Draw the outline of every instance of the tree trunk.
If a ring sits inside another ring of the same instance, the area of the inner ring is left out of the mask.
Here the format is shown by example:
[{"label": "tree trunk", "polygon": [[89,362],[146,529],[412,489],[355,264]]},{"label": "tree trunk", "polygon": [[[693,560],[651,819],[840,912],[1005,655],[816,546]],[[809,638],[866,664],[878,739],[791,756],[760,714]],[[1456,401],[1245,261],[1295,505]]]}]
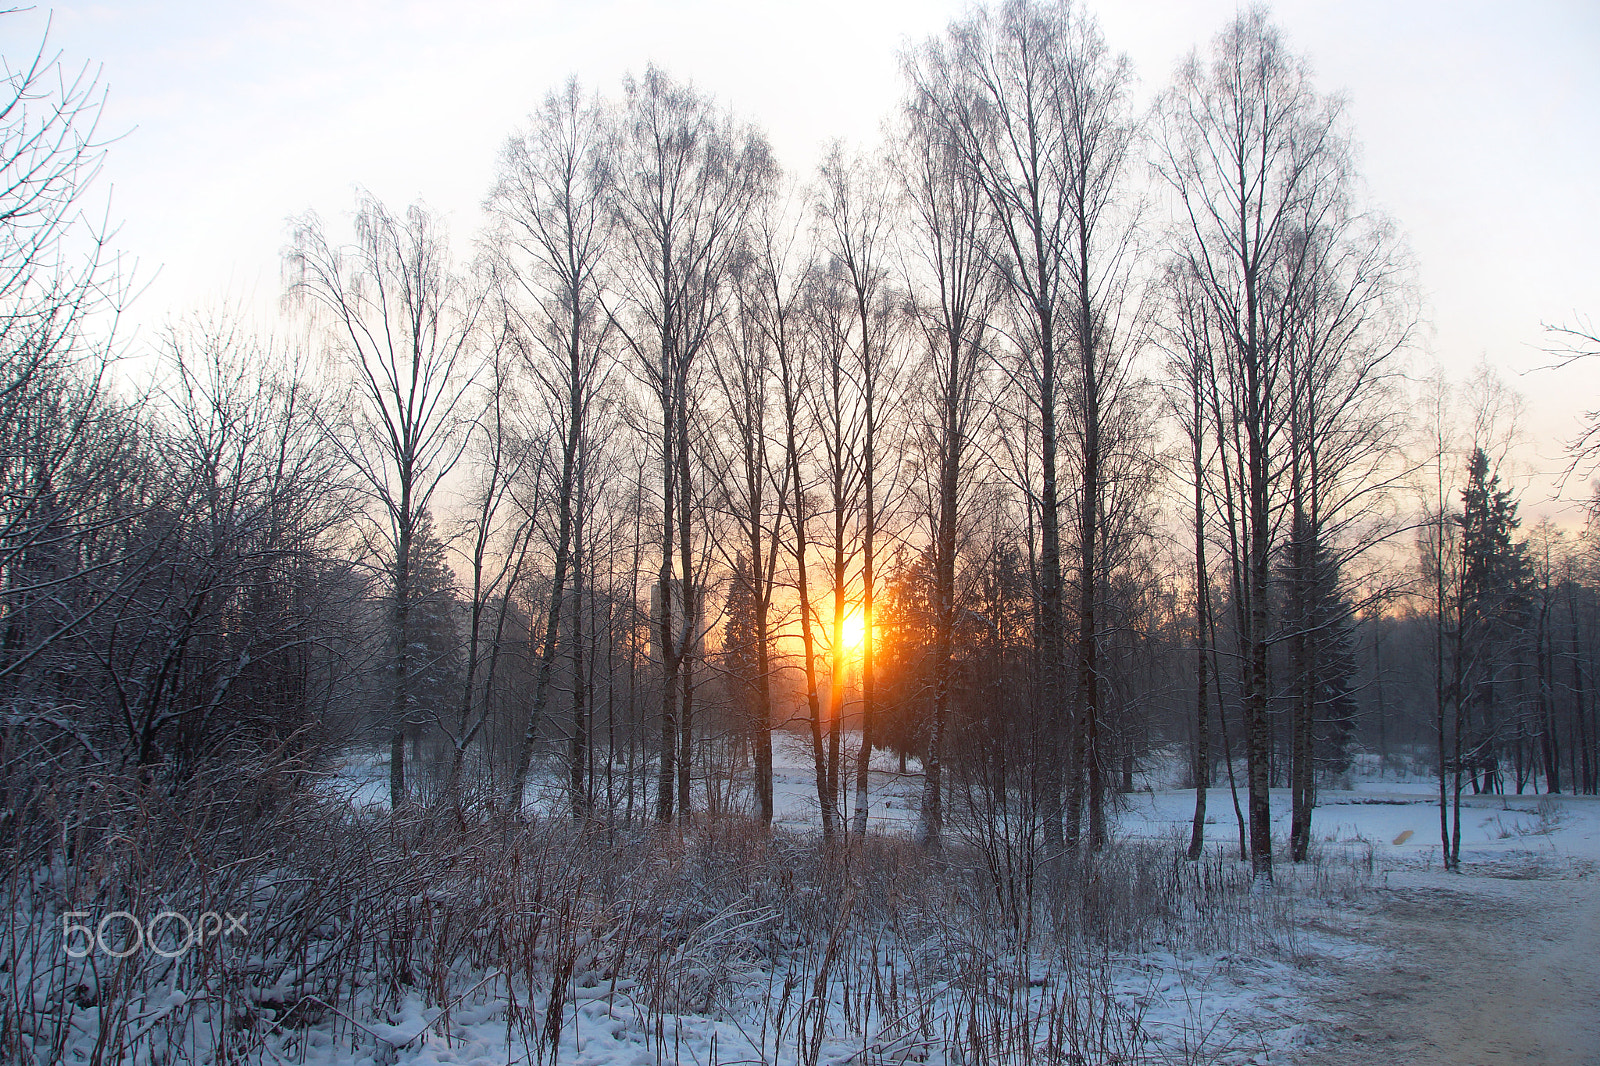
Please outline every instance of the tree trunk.
[{"label": "tree trunk", "polygon": [[1083,435],[1081,448],[1079,622],[1077,654],[1080,730],[1083,735],[1088,782],[1090,848],[1099,851],[1106,842],[1104,803],[1105,792],[1096,613],[1100,580],[1099,542],[1101,475],[1101,438],[1100,351],[1089,286],[1091,274],[1088,204],[1079,204],[1074,212],[1077,231],[1078,344],[1080,360]]},{"label": "tree trunk", "polygon": [[[574,531],[573,589],[570,637],[573,678],[573,713],[569,757],[569,771],[570,807],[575,819],[587,817],[587,773],[590,741],[584,675],[584,622],[583,618],[584,560],[584,525],[581,507]],[[580,471],[579,482],[581,495],[583,479]]]},{"label": "tree trunk", "polygon": [[757,608],[757,621],[760,640],[757,650],[758,673],[756,720],[754,734],[755,779],[759,814],[762,824],[768,828],[772,825],[774,813],[771,693],[769,675],[771,667],[766,603],[762,601]]},{"label": "tree trunk", "polygon": [[1561,793],[1560,766],[1557,731],[1551,691],[1552,687],[1549,621],[1549,590],[1548,585],[1544,590],[1544,598],[1536,640],[1537,678],[1542,753],[1548,794]]},{"label": "tree trunk", "polygon": [[693,564],[692,489],[688,428],[689,421],[688,364],[683,360],[678,371],[676,420],[678,437],[677,456],[679,485],[678,506],[678,546],[684,616],[681,627],[678,667],[681,695],[678,725],[680,742],[677,772],[679,819],[687,824],[691,818],[694,689],[694,663],[699,652],[701,607]]},{"label": "tree trunk", "polygon": [[398,811],[408,804],[405,769],[405,739],[410,717],[409,623],[411,587],[411,553],[412,529],[409,520],[409,481],[402,484],[402,517],[397,539],[397,551],[393,574],[393,593],[395,600],[393,611],[394,672],[392,696],[389,781],[391,809]]},{"label": "tree trunk", "polygon": [[[1245,285],[1246,309],[1246,344],[1242,353],[1246,383],[1245,431],[1247,444],[1248,546],[1250,597],[1245,645],[1247,677],[1245,709],[1246,748],[1252,870],[1256,876],[1270,879],[1272,872],[1269,775],[1272,742],[1269,709],[1268,646],[1270,567],[1270,474],[1267,444],[1268,418],[1266,407],[1265,358],[1258,332],[1257,279],[1253,271],[1247,271]],[[1248,224],[1241,218],[1241,228]]]},{"label": "tree trunk", "polygon": [[[942,801],[942,745],[949,700],[955,608],[954,599],[954,561],[957,533],[959,478],[962,447],[960,417],[961,350],[959,338],[946,338],[945,394],[943,398],[940,433],[943,438],[934,543],[934,590],[935,626],[932,671],[932,695],[930,719],[924,763],[924,783],[919,815],[918,840],[925,847],[936,849],[942,845],[943,816]],[[904,773],[904,752],[900,762]]]},{"label": "tree trunk", "polygon": [[[675,409],[670,385],[664,385],[662,446],[663,523],[661,533],[661,561],[658,576],[658,616],[655,621],[662,667],[661,714],[656,818],[659,823],[670,823],[674,816],[678,722],[677,715],[679,672],[679,657],[672,624],[674,589],[672,566],[677,475],[672,460],[674,441],[673,423]],[[661,364],[664,378],[670,373],[665,353]]]},{"label": "tree trunk", "polygon": [[[1040,316],[1041,339],[1041,371],[1040,406],[1042,486],[1040,500],[1040,519],[1039,628],[1036,639],[1041,675],[1041,714],[1044,724],[1040,804],[1043,840],[1047,852],[1058,853],[1077,844],[1078,831],[1077,818],[1064,819],[1062,806],[1061,745],[1065,714],[1064,683],[1064,619],[1056,452],[1058,445],[1055,403],[1056,373],[1052,315],[1045,313]],[[1076,764],[1067,768],[1074,784],[1079,780]]]},{"label": "tree trunk", "polygon": [[796,399],[785,371],[784,396],[786,426],[786,457],[794,490],[794,511],[792,516],[795,539],[795,562],[801,624],[802,648],[815,778],[824,841],[831,841],[835,831],[834,794],[829,790],[822,736],[821,708],[816,677],[815,652],[807,571],[807,547],[804,491],[796,433]]},{"label": "tree trunk", "polygon": [[1188,859],[1198,860],[1203,852],[1208,787],[1210,782],[1210,742],[1208,716],[1207,633],[1209,578],[1205,549],[1203,431],[1200,385],[1200,369],[1196,364],[1192,398],[1191,469],[1194,485],[1193,525],[1195,564],[1195,617],[1197,686],[1196,691],[1195,806],[1188,852]]},{"label": "tree trunk", "polygon": [[557,651],[557,641],[563,604],[565,598],[574,519],[574,495],[583,425],[584,403],[582,388],[581,314],[575,292],[569,297],[570,331],[567,342],[566,414],[568,423],[562,449],[562,472],[558,502],[558,525],[554,575],[532,700],[523,734],[512,784],[510,803],[512,810],[520,810],[525,798],[526,784],[546,705]]},{"label": "tree trunk", "polygon": [[1592,759],[1592,746],[1585,719],[1585,691],[1584,678],[1580,657],[1580,637],[1575,592],[1569,583],[1568,598],[1571,627],[1570,637],[1572,686],[1574,695],[1573,713],[1577,734],[1575,746],[1581,759],[1581,778],[1575,779],[1574,790],[1580,787],[1577,782],[1581,780],[1581,788],[1587,794],[1595,794],[1595,769]]},{"label": "tree trunk", "polygon": [[[874,735],[873,676],[874,637],[873,628],[874,540],[876,519],[874,454],[876,429],[870,376],[867,385],[864,487],[863,574],[861,673],[861,739],[856,771],[853,831],[858,837],[865,835],[869,810],[869,774]],[[867,328],[866,314],[863,308],[862,325],[864,336]]]},{"label": "tree trunk", "polygon": [[1316,653],[1311,604],[1313,596],[1311,570],[1316,553],[1308,516],[1302,508],[1299,463],[1295,459],[1290,545],[1290,614],[1294,630],[1290,641],[1294,675],[1294,695],[1291,723],[1290,758],[1291,806],[1290,861],[1305,862],[1308,855],[1311,825],[1313,730],[1316,693]]}]

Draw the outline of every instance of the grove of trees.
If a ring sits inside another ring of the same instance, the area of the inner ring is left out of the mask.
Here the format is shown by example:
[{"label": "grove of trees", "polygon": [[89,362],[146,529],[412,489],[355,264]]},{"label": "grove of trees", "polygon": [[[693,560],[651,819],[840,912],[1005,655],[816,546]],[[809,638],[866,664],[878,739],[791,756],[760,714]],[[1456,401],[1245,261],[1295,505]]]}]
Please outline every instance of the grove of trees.
[{"label": "grove of trees", "polygon": [[[32,812],[117,780],[174,797],[264,762],[313,774],[354,756],[385,768],[390,809],[569,817],[591,825],[775,822],[775,737],[801,747],[822,837],[847,841],[868,833],[872,773],[921,774],[917,840],[1012,846],[1039,873],[1108,844],[1119,795],[1152,779],[1197,790],[1190,857],[1204,851],[1206,785],[1233,784],[1240,845],[1258,877],[1309,854],[1317,792],[1366,763],[1437,778],[1444,860],[1458,864],[1462,792],[1600,791],[1600,544],[1593,531],[1519,524],[1513,399],[1487,370],[1453,384],[1416,366],[1419,303],[1400,230],[1364,197],[1349,116],[1261,9],[1244,10],[1178,68],[1147,110],[1136,102],[1132,70],[1082,5],[1007,0],[977,9],[903,54],[904,98],[879,145],[830,145],[814,173],[786,173],[759,127],[678,75],[651,66],[610,96],[574,81],[554,88],[504,144],[478,233],[453,235],[430,209],[359,196],[353,213],[293,219],[286,264],[285,343],[224,315],[183,319],[139,346],[159,369],[135,380],[115,324],[135,285],[95,216],[103,91],[48,50],[6,71],[0,147],[0,847],[47,848]],[[1273,789],[1288,790],[1289,839],[1272,838]]]}]

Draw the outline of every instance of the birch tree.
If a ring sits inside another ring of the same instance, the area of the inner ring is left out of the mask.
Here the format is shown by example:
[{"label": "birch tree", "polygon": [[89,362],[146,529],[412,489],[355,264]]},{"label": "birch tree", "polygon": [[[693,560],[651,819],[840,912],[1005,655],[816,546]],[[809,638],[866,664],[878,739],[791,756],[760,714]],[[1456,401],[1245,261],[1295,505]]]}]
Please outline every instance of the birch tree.
[{"label": "birch tree", "polygon": [[982,372],[989,356],[986,347],[997,292],[990,241],[996,238],[983,193],[944,134],[926,96],[912,96],[898,170],[907,207],[907,273],[914,291],[930,294],[913,302],[913,314],[922,349],[920,365],[928,370],[921,398],[928,452],[936,462],[923,466],[931,483],[924,492],[933,560],[933,642],[930,707],[925,729],[924,778],[917,832],[923,846],[940,847],[944,830],[943,759],[956,658],[955,635],[957,616],[956,560],[960,531],[971,494]]},{"label": "birch tree", "polygon": [[862,737],[855,770],[855,800],[852,833],[864,835],[869,811],[869,767],[875,735],[875,628],[873,618],[878,540],[886,493],[892,492],[895,464],[883,460],[893,453],[897,392],[896,335],[900,317],[899,298],[891,283],[890,260],[894,205],[887,177],[880,168],[861,158],[848,159],[836,144],[821,166],[818,217],[822,230],[822,252],[833,262],[848,295],[852,321],[849,333],[861,408],[861,632],[860,660]]},{"label": "birch tree", "polygon": [[[1091,846],[1105,840],[1101,688],[1098,612],[1102,595],[1101,530],[1107,444],[1103,432],[1123,368],[1122,305],[1128,289],[1132,211],[1124,181],[1132,134],[1128,62],[1110,53],[1092,17],[1078,8],[1011,0],[994,12],[982,10],[952,27],[947,44],[929,44],[911,78],[985,196],[999,231],[994,250],[1011,294],[1011,343],[1019,359],[1011,374],[1039,429],[1039,646],[1042,709],[1052,744],[1060,744],[1070,723],[1070,748],[1064,761],[1046,753],[1043,804],[1046,846],[1076,843],[1082,802],[1087,797]],[[1075,683],[1069,683],[1062,520],[1064,447],[1069,444],[1076,477],[1076,592]],[[1068,767],[1069,810],[1061,810],[1059,767]]]},{"label": "birch tree", "polygon": [[396,809],[408,802],[403,752],[406,729],[414,721],[414,670],[410,617],[416,563],[413,548],[437,489],[461,456],[465,444],[463,400],[476,374],[478,319],[484,303],[482,295],[452,269],[441,222],[419,204],[397,217],[371,195],[363,195],[356,211],[354,241],[346,246],[332,242],[321,219],[309,214],[296,222],[290,264],[294,274],[293,293],[320,309],[329,324],[329,344],[348,370],[353,388],[348,417],[332,437],[370,500],[391,610],[390,801]]},{"label": "birch tree", "polygon": [[1225,340],[1220,387],[1214,394],[1229,447],[1229,537],[1235,548],[1232,592],[1243,660],[1251,857],[1256,875],[1270,878],[1272,864],[1268,776],[1271,742],[1268,665],[1272,553],[1283,504],[1283,438],[1290,399],[1285,337],[1292,323],[1296,282],[1308,262],[1309,244],[1295,238],[1345,191],[1350,161],[1337,103],[1314,92],[1305,63],[1290,53],[1264,12],[1241,13],[1215,40],[1208,61],[1194,53],[1181,67],[1161,106],[1156,169],[1177,196],[1184,255],[1202,286]]},{"label": "birch tree", "polygon": [[543,412],[559,441],[559,472],[555,478],[556,524],[552,539],[554,571],[540,636],[534,684],[523,719],[521,741],[511,783],[512,803],[520,806],[548,702],[562,616],[572,578],[579,464],[590,407],[609,367],[608,322],[600,304],[597,274],[610,237],[610,219],[605,198],[608,178],[601,110],[574,81],[548,97],[524,133],[510,139],[502,152],[499,178],[487,201],[495,222],[493,250],[499,266],[497,275],[507,289],[504,304],[522,352],[523,369],[543,404]]},{"label": "birch tree", "polygon": [[629,79],[610,145],[614,179],[610,201],[622,242],[615,273],[616,301],[610,312],[656,406],[659,422],[655,428],[661,510],[655,627],[662,661],[661,749],[656,818],[667,823],[688,796],[688,766],[679,766],[679,739],[691,736],[694,689],[693,662],[703,609],[695,582],[698,567],[690,451],[693,370],[720,326],[727,295],[725,284],[752,211],[767,191],[776,173],[765,138],[753,128],[739,123],[698,91],[652,66],[638,79]]},{"label": "birch tree", "polygon": [[767,243],[780,238],[764,229],[767,219],[755,224],[751,250],[741,266],[736,293],[737,311],[728,343],[713,367],[727,418],[727,449],[731,453],[726,490],[729,511],[738,528],[728,628],[735,636],[725,637],[724,655],[745,667],[732,680],[748,701],[758,813],[763,824],[770,826],[774,814],[772,747],[773,596],[777,586],[783,523],[788,503],[790,467],[773,449],[779,415],[773,393],[776,370],[773,348],[786,342],[787,305],[772,279],[783,257]]}]

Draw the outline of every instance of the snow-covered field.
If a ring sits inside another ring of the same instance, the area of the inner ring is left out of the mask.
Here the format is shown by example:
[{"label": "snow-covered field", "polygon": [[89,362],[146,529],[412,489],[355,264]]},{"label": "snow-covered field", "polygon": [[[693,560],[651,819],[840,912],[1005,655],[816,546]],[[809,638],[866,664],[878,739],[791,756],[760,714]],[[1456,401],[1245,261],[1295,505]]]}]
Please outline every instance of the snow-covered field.
[{"label": "snow-covered field", "polygon": [[[1600,865],[1600,800],[1589,796],[1512,795],[1462,796],[1462,862],[1467,867],[1528,862],[1558,862],[1593,873]],[[1354,789],[1320,791],[1313,821],[1313,837],[1325,850],[1370,851],[1376,862],[1385,869],[1440,866],[1441,842],[1438,801],[1433,783],[1360,782]],[[1160,838],[1189,831],[1194,811],[1194,790],[1136,793],[1118,798],[1125,804],[1118,822],[1122,832],[1134,836]],[[1211,840],[1238,841],[1238,827],[1227,787],[1207,791],[1207,834]],[[1275,839],[1287,838],[1290,812],[1288,790],[1273,790],[1273,831]]]},{"label": "snow-covered field", "polygon": [[[774,736],[774,820],[777,827],[803,831],[812,831],[819,825],[819,802],[816,790],[809,735],[778,731]],[[890,753],[874,752],[870,781],[869,830],[889,832],[912,831],[923,785],[918,759],[910,759],[906,775],[899,774],[897,761]],[[345,759],[335,786],[357,808],[388,809],[388,752],[374,749],[351,752]],[[552,762],[529,783],[524,805],[530,809],[562,809],[562,766]],[[856,759],[860,741],[860,733],[845,733],[841,739],[842,762],[848,767],[847,803],[853,803]],[[740,778],[743,783],[734,800],[735,808],[748,812],[754,808],[754,794],[748,783],[748,769],[741,768]],[[696,803],[704,801],[697,788]]]},{"label": "snow-covered field", "polygon": [[[1208,792],[1208,856],[1195,864],[1178,858],[1193,817],[1194,791],[1172,788],[1160,765],[1138,778],[1143,790],[1117,797],[1113,845],[1105,856],[1057,881],[1009,863],[1000,840],[969,833],[938,858],[909,845],[922,784],[919,769],[880,756],[871,775],[871,838],[864,849],[828,853],[813,838],[817,805],[808,738],[781,736],[775,750],[778,835],[769,839],[731,823],[682,835],[581,833],[558,819],[531,835],[465,825],[415,852],[384,812],[382,756],[354,754],[329,787],[336,801],[359,811],[350,838],[316,845],[342,857],[319,878],[296,878],[270,864],[248,879],[252,937],[208,968],[89,958],[66,1017],[47,1004],[22,1007],[29,981],[80,981],[60,957],[28,959],[19,932],[57,919],[11,912],[4,984],[15,998],[6,1024],[51,1030],[35,1061],[217,1063],[238,1058],[314,1064],[665,1063],[969,1063],[974,1062],[1347,1063],[1406,1028],[1354,990],[1373,983],[1437,1029],[1468,1032],[1433,986],[1474,980],[1472,924],[1483,914],[1511,915],[1536,939],[1590,921],[1600,945],[1600,801],[1587,797],[1463,797],[1463,876],[1440,873],[1437,797],[1428,778],[1378,776],[1368,760],[1345,789],[1320,793],[1311,863],[1280,863],[1272,885],[1250,880],[1227,786]],[[1579,1062],[1590,1030],[1561,1004],[1600,989],[1599,965],[1577,939],[1574,959],[1527,979],[1557,981],[1565,991],[1534,1003],[1465,1000],[1478,1016],[1524,1017],[1562,1046],[1517,1039],[1546,1057],[1504,1061]],[[1467,1043],[1453,1059],[1418,1043],[1398,1062],[1477,1061]],[[1505,967],[1534,966],[1519,937],[1494,948]],[[1288,796],[1274,793],[1274,836],[1287,833]],[[545,780],[529,796],[554,807],[558,789]],[[121,1011],[117,1040],[106,1041],[108,1011]],[[219,993],[217,970],[233,972],[232,993]]]},{"label": "snow-covered field", "polygon": [[[1319,790],[1312,832],[1324,849],[1360,853],[1370,848],[1373,860],[1385,868],[1438,866],[1441,858],[1437,779],[1404,771],[1379,771],[1375,757],[1358,757],[1356,772],[1347,776],[1348,787]],[[1466,866],[1537,861],[1569,863],[1578,868],[1600,871],[1600,798],[1564,795],[1462,795],[1462,861]],[[1136,776],[1137,791],[1115,795],[1116,832],[1127,838],[1157,840],[1189,836],[1194,810],[1194,790],[1175,788],[1176,758],[1159,758]],[[809,736],[780,732],[774,736],[774,822],[779,828],[813,832],[820,821]],[[912,757],[903,775],[891,753],[875,751],[870,778],[869,828],[875,832],[913,834],[923,783],[919,761]],[[356,806],[387,809],[387,753],[367,750],[349,756],[336,786]],[[1216,845],[1237,841],[1240,833],[1229,789],[1225,782],[1207,790],[1207,839]],[[560,809],[559,767],[551,767],[546,780],[530,783],[527,801],[531,808]],[[1290,811],[1288,790],[1272,790],[1274,840],[1287,839]],[[845,733],[841,746],[848,775],[845,816],[854,800],[854,769],[860,734]],[[736,801],[741,810],[751,810],[754,802],[747,789]],[[1238,769],[1239,804],[1245,803],[1242,763]]]}]

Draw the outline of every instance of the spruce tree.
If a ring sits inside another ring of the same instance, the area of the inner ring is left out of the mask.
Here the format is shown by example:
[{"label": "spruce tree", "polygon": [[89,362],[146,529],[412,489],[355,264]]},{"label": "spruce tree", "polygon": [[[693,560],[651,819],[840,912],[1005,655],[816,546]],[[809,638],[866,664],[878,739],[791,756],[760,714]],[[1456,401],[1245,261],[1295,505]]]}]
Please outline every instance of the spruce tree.
[{"label": "spruce tree", "polygon": [[1339,774],[1349,767],[1348,743],[1355,718],[1353,632],[1354,608],[1343,586],[1339,557],[1318,534],[1315,524],[1303,510],[1292,519],[1286,566],[1280,580],[1286,591],[1285,622],[1290,634],[1292,723],[1291,780],[1293,794],[1290,849],[1293,861],[1305,861],[1309,852],[1311,813],[1315,803],[1315,769]]},{"label": "spruce tree", "polygon": [[422,512],[412,547],[412,576],[409,588],[406,636],[408,643],[406,662],[409,705],[405,726],[413,745],[413,763],[420,764],[421,741],[429,724],[437,721],[451,709],[460,690],[462,670],[457,591],[454,576],[446,557],[446,546],[437,534],[430,513]]},{"label": "spruce tree", "polygon": [[721,657],[727,680],[729,695],[742,726],[751,733],[753,743],[755,730],[767,727],[760,720],[758,688],[760,678],[759,651],[760,634],[757,616],[757,599],[753,569],[741,553],[737,557],[726,602]]},{"label": "spruce tree", "polygon": [[1530,567],[1522,544],[1512,541],[1520,522],[1511,489],[1500,488],[1499,473],[1491,473],[1488,455],[1476,447],[1469,458],[1467,485],[1462,491],[1462,510],[1455,518],[1461,534],[1462,565],[1458,604],[1458,697],[1466,738],[1464,760],[1476,786],[1486,791],[1498,789],[1499,722],[1495,701],[1499,667],[1529,608]]}]

